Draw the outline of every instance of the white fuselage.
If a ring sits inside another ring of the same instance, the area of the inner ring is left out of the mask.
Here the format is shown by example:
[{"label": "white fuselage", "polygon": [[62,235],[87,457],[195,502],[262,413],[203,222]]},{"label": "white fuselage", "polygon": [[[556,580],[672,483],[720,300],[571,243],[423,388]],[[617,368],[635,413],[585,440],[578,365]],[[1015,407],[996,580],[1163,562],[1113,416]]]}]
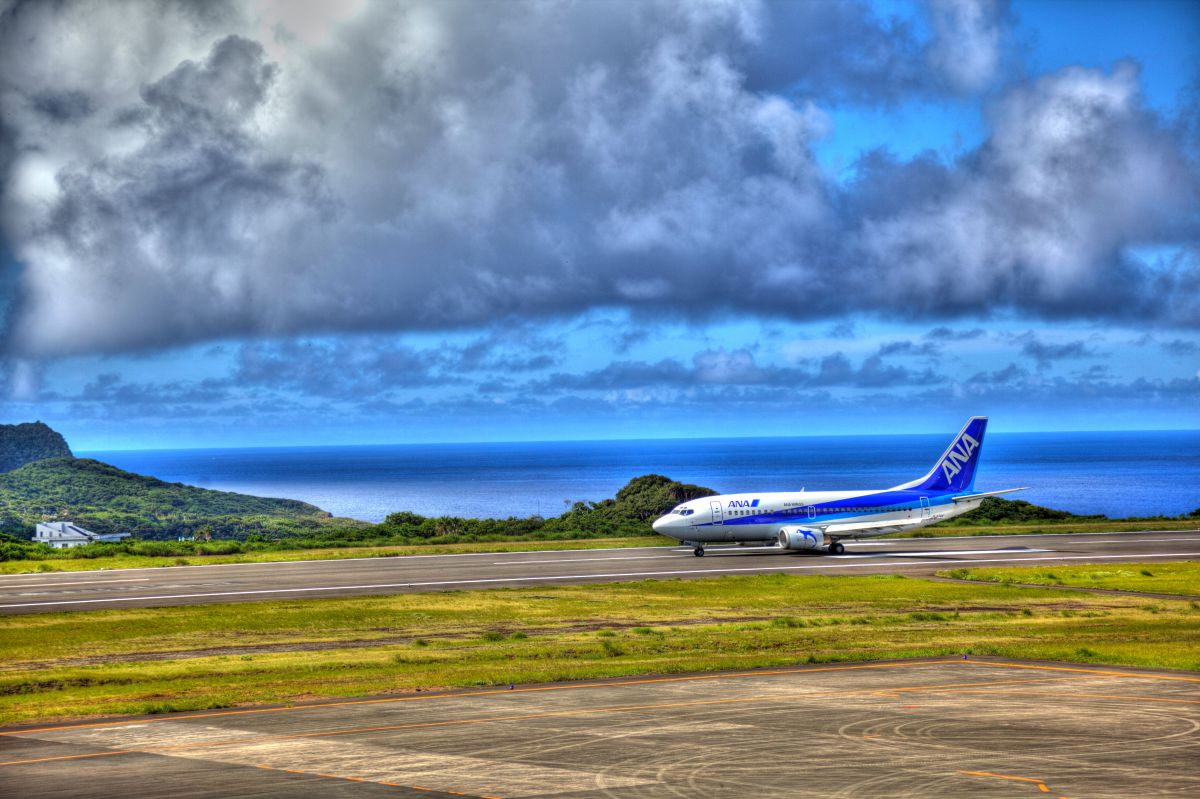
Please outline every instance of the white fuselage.
[{"label": "white fuselage", "polygon": [[871,491],[746,493],[711,496],[684,502],[652,525],[657,532],[682,541],[701,543],[716,542],[773,541],[783,529],[807,528],[835,538],[874,537],[933,524],[978,508],[982,499],[956,500],[953,495],[892,489]]},{"label": "white fuselage", "polygon": [[704,543],[774,541],[783,549],[817,551],[839,554],[844,550],[838,540],[880,536],[933,524],[976,509],[985,497],[1025,490],[1020,488],[974,493],[974,478],[988,419],[979,415],[971,418],[925,476],[887,489],[862,491],[747,493],[717,495],[699,498],[682,503],[652,523],[654,531],[693,545],[697,556],[702,555]]}]

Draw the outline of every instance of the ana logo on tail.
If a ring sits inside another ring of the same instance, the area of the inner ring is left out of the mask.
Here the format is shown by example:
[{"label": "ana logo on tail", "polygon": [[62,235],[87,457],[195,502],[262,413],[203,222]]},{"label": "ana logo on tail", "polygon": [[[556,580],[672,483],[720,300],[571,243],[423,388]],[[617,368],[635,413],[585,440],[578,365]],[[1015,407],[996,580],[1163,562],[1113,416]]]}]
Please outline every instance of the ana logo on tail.
[{"label": "ana logo on tail", "polygon": [[971,455],[979,446],[979,442],[969,434],[964,433],[949,452],[940,465],[945,477],[948,482],[962,470],[962,465],[968,461]]}]

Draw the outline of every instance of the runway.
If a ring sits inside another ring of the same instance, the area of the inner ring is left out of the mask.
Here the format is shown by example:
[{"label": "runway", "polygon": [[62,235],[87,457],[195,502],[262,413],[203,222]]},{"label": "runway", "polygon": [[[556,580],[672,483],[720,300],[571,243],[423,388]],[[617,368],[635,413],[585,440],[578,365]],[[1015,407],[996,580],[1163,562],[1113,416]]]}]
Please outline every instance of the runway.
[{"label": "runway", "polygon": [[1200,530],[1088,534],[1067,534],[848,541],[846,555],[830,556],[786,552],[774,548],[710,547],[703,558],[693,557],[690,548],[664,547],[512,553],[481,553],[113,570],[0,576],[0,614],[127,608],[468,589],[742,575],[779,572],[797,574],[930,574],[941,569],[976,566],[1025,566],[1048,562],[1070,564],[1200,559]]},{"label": "runway", "polygon": [[1200,674],[1014,661],[937,659],[787,668],[753,672],[630,679],[338,701],[305,706],[203,712],[0,731],[0,793],[24,797],[285,797],[298,795],[419,797],[462,796],[488,799],[695,796],[818,797],[1139,797],[1200,795]]}]

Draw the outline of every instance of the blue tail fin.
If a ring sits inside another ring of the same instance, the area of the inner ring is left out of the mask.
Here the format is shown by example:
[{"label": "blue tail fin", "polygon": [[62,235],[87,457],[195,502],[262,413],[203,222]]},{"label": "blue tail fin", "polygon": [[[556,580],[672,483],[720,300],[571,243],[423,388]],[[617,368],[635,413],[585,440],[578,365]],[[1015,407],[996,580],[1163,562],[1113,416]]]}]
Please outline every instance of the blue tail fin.
[{"label": "blue tail fin", "polygon": [[922,478],[897,488],[947,493],[959,493],[973,490],[976,470],[988,421],[987,417],[972,417],[929,472]]}]

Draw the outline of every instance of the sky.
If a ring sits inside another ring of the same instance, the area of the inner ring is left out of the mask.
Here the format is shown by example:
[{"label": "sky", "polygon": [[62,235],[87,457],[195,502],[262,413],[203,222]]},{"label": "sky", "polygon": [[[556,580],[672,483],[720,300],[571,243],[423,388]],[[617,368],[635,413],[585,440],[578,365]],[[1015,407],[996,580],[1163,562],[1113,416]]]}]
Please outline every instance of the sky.
[{"label": "sky", "polygon": [[1200,5],[1179,0],[1105,1],[645,2],[0,2],[0,422],[47,421],[80,450],[386,443],[950,432],[978,413],[1000,431],[1200,429]]}]

